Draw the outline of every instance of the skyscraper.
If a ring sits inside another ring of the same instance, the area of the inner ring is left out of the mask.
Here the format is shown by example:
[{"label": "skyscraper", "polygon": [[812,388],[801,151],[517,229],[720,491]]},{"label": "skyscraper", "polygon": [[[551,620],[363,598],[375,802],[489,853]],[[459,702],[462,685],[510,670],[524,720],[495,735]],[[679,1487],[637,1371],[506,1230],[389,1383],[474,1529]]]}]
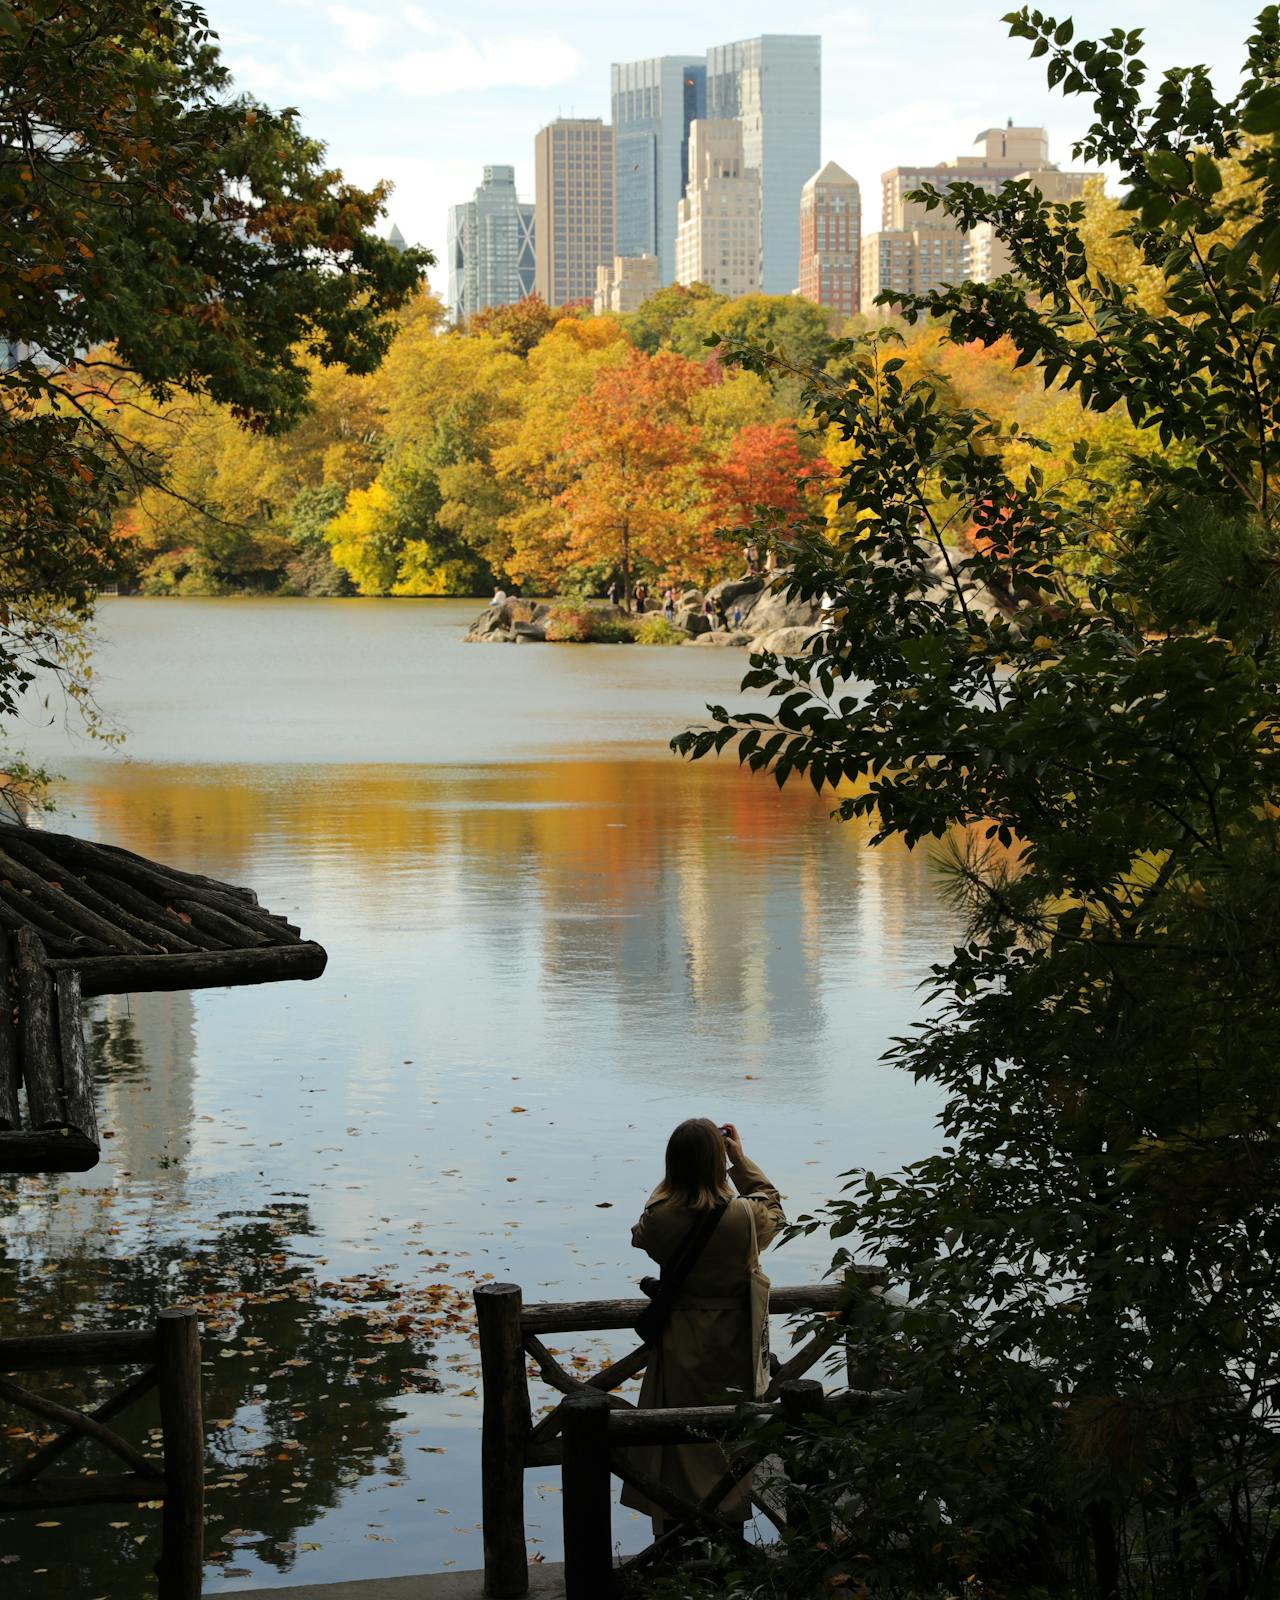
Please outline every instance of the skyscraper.
[{"label": "skyscraper", "polygon": [[713,47],[707,55],[707,116],[713,119],[738,119],[742,122],[744,164],[760,174],[762,286],[765,293],[788,294],[797,289],[799,253],[796,220],[803,185],[820,166],[821,42],[817,35],[764,35],[754,39]]},{"label": "skyscraper", "polygon": [[517,198],[513,166],[492,164],[483,168],[483,180],[471,201],[450,207],[447,249],[449,276],[449,312],[454,323],[461,323],[481,309],[515,303],[534,291],[534,206]]},{"label": "skyscraper", "polygon": [[857,311],[860,304],[860,192],[858,183],[835,162],[829,162],[803,187],[800,205],[799,295],[847,316]]},{"label": "skyscraper", "polygon": [[542,129],[535,138],[535,288],[550,307],[578,301],[593,301],[599,266],[612,263],[615,253],[615,185],[613,128],[596,119],[559,119]]},{"label": "skyscraper", "polygon": [[760,184],[758,172],[744,163],[742,125],[737,119],[705,119],[691,124],[688,184],[679,206],[675,249],[677,282],[684,284],[703,282],[719,293],[733,297],[758,290],[760,283]]},{"label": "skyscraper", "polygon": [[617,252],[624,257],[657,256],[661,283],[673,281],[676,207],[683,194],[688,174],[688,132],[691,121],[706,116],[706,66],[702,55],[690,54],[645,59],[612,66],[612,118],[615,142]]}]

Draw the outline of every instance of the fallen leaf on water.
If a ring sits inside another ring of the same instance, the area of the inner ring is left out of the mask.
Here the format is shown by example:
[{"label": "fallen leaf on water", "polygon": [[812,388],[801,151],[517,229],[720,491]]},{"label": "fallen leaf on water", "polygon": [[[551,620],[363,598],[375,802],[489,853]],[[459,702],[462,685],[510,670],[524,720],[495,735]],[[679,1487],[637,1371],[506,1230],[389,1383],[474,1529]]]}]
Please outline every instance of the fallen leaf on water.
[{"label": "fallen leaf on water", "polygon": [[510,1108],[512,1113],[523,1113],[527,1110],[522,1106],[517,1105]]},{"label": "fallen leaf on water", "polygon": [[601,1209],[612,1208],[612,1202],[600,1202],[596,1204],[596,1208]]}]

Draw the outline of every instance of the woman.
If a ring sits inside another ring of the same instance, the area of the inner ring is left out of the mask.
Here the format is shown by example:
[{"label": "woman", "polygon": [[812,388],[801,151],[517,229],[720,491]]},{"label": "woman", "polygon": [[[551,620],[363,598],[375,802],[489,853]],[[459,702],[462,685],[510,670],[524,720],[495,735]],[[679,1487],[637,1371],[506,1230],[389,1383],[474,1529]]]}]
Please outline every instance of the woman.
[{"label": "woman", "polygon": [[[667,1142],[665,1174],[632,1232],[632,1243],[660,1264],[669,1260],[706,1211],[727,1200],[727,1207],[691,1268],[645,1372],[639,1402],[640,1408],[732,1403],[761,1396],[767,1383],[762,1348],[765,1329],[758,1313],[753,1317],[752,1276],[758,1255],[785,1220],[778,1192],[744,1154],[736,1127],[698,1118],[679,1124]],[[726,1456],[717,1445],[635,1447],[628,1453],[635,1465],[687,1499],[700,1500],[721,1480],[727,1467]],[[720,1514],[743,1522],[751,1512],[746,1482],[721,1502]],[[645,1497],[624,1486],[622,1504],[653,1516],[655,1536],[663,1532],[664,1517]],[[727,1179],[731,1176],[739,1195],[735,1199]]]}]

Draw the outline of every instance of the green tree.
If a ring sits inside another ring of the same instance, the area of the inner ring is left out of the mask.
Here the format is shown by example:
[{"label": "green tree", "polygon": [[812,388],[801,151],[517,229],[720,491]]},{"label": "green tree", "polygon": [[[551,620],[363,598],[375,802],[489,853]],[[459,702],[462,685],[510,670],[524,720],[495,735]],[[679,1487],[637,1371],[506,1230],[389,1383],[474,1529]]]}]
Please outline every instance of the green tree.
[{"label": "green tree", "polygon": [[[840,470],[848,532],[817,528],[797,543],[789,588],[833,607],[812,657],[756,660],[746,681],[780,699],[776,714],[727,715],[675,742],[692,756],[732,746],[751,767],[833,788],[841,817],[874,816],[876,840],[945,841],[970,934],[933,973],[934,1006],[890,1059],[943,1094],[940,1151],[893,1176],[857,1170],[825,1216],[842,1245],[882,1259],[902,1297],[860,1305],[852,1350],[869,1386],[892,1390],[849,1426],[815,1435],[802,1466],[819,1491],[809,1538],[792,1537],[780,1593],[822,1593],[856,1578],[877,1595],[955,1592],[1165,1597],[1270,1597],[1280,1577],[1280,1295],[1280,970],[1280,719],[1280,538],[1275,501],[1280,375],[1274,341],[1280,250],[1280,15],[1270,6],[1258,18],[1239,95],[1220,101],[1201,67],[1166,73],[1147,102],[1138,33],[1074,42],[1072,24],[1024,10],[1008,19],[1064,92],[1090,97],[1095,119],[1075,154],[1125,175],[1124,233],[1136,259],[1164,280],[1156,296],[1092,267],[1080,231],[1086,211],[1012,182],[994,196],[966,183],[927,198],[965,228],[987,219],[1011,248],[1013,275],[904,301],[906,318],[939,317],[957,343],[1009,341],[1046,385],[1062,383],[1100,416],[1119,406],[1163,448],[1134,455],[1135,495],[1103,561],[1093,531],[1114,501],[1084,438],[1065,465],[1008,471],[1011,425],[941,399],[936,384],[905,369],[891,330],[840,351],[848,383],[812,379],[815,416],[851,447]],[[979,603],[984,584],[1022,598],[1012,612]],[[983,533],[976,555],[954,542],[971,525]],[[1227,163],[1242,163],[1244,182],[1224,185]]]},{"label": "green tree", "polygon": [[20,358],[0,375],[0,564],[6,608],[0,619],[0,712],[12,710],[35,655],[58,660],[59,617],[88,610],[95,587],[114,576],[118,560],[111,519],[118,498],[157,478],[157,461],[134,435],[137,412],[184,392],[225,404],[251,431],[284,431],[305,412],[313,368],[337,364],[357,373],[376,368],[392,335],[394,310],[408,298],[429,258],[419,251],[398,254],[373,232],[387,189],[356,189],[325,164],[323,146],[302,135],[294,111],[277,112],[234,93],[202,9],[179,0],[0,0],[0,334]]}]

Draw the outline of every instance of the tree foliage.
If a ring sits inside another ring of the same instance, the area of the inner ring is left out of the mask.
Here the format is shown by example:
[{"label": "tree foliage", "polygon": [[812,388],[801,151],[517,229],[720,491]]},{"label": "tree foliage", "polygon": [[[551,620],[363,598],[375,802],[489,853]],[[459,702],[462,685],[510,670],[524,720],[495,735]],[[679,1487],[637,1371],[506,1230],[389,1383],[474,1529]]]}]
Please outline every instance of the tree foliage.
[{"label": "tree foliage", "polygon": [[[256,433],[281,433],[303,416],[316,369],[373,370],[388,347],[394,319],[429,258],[419,252],[396,253],[372,231],[387,190],[360,191],[325,165],[323,147],[302,135],[294,111],[276,112],[232,91],[202,9],[180,0],[3,0],[0,11],[0,334],[9,349],[0,377],[0,580],[6,608],[0,619],[0,711],[11,710],[36,656],[57,656],[59,616],[87,611],[94,590],[120,570],[111,516],[119,497],[160,481],[161,465],[134,430],[179,395],[204,397]],[[224,531],[224,544],[244,544],[243,529]]]},{"label": "tree foliage", "polygon": [[[1274,342],[1280,284],[1280,18],[1271,6],[1257,20],[1240,93],[1221,101],[1200,67],[1166,73],[1148,100],[1138,34],[1074,42],[1072,24],[1024,9],[1008,19],[1064,92],[1091,98],[1094,120],[1076,156],[1120,166],[1127,185],[1113,270],[1141,265],[1141,286],[1100,268],[1081,235],[1087,204],[1052,205],[1027,184],[926,196],[964,226],[991,220],[1016,265],[1012,276],[905,301],[906,319],[937,318],[952,344],[953,377],[974,348],[1011,351],[1051,397],[1070,393],[1088,421],[1125,415],[1141,440],[1118,477],[1086,426],[1069,452],[960,400],[887,331],[837,350],[841,381],[815,372],[808,396],[819,424],[844,443],[835,517],[794,544],[790,587],[835,608],[811,658],[755,660],[746,681],[779,699],[774,714],[728,715],[675,741],[694,757],[730,747],[751,767],[834,790],[840,817],[873,817],[876,837],[945,847],[970,934],[932,974],[933,1006],[889,1058],[944,1095],[939,1152],[893,1176],[857,1169],[822,1218],[842,1245],[885,1262],[897,1295],[858,1306],[852,1348],[867,1387],[890,1390],[848,1426],[816,1431],[796,1468],[815,1488],[807,1537],[792,1537],[778,1592],[1025,1594],[1238,1597],[1273,1595],[1280,1573],[1280,1296],[1280,1037],[1279,618],[1275,471],[1280,377]],[[994,617],[968,604],[972,581],[1003,587],[1019,604]],[[767,366],[767,354],[733,346],[734,358]]]}]

